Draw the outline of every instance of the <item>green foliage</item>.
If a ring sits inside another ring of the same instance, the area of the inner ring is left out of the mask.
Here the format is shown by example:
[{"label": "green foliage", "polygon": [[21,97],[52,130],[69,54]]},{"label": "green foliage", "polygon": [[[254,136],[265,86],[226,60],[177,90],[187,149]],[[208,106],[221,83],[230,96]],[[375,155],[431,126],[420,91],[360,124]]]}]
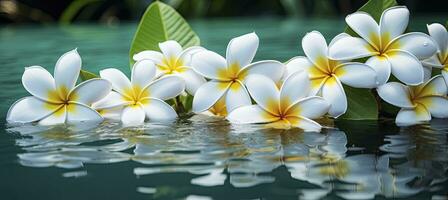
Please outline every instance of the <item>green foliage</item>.
[{"label": "green foliage", "polygon": [[129,53],[131,67],[134,62],[132,58],[133,55],[144,50],[153,50],[160,51],[158,44],[167,40],[174,40],[180,43],[184,48],[201,44],[200,43],[200,39],[181,15],[171,7],[158,1],[156,1],[150,5],[144,14],[139,24],[133,39]]},{"label": "green foliage", "polygon": [[69,24],[73,21],[76,16],[82,9],[91,4],[97,3],[105,0],[74,0],[63,12],[60,17],[59,22],[62,24]]},{"label": "green foliage", "polygon": [[81,70],[80,73],[81,82],[82,81],[84,81],[95,78],[97,78],[99,77],[95,74],[91,72],[85,70]]},{"label": "green foliage", "polygon": [[[359,120],[374,120],[378,119],[379,110],[376,98],[370,90],[366,89],[357,89],[349,87],[344,87],[348,102],[348,108],[346,113],[341,117],[342,119]],[[358,11],[363,11],[370,14],[378,23],[383,11],[388,8],[397,5],[397,2],[394,0],[369,0],[366,4],[361,7]],[[347,26],[345,32],[353,36],[357,35],[354,31]]]}]

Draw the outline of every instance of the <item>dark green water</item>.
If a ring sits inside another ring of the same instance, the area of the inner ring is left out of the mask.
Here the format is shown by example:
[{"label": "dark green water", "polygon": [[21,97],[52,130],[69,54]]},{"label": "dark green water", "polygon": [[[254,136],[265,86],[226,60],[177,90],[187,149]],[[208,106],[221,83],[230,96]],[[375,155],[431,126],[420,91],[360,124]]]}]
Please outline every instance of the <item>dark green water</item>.
[{"label": "dark green water", "polygon": [[[56,60],[63,53],[77,47],[83,59],[83,67],[93,71],[108,67],[117,67],[129,73],[127,52],[136,24],[129,24],[112,27],[94,25],[79,25],[67,27],[0,27],[0,111],[2,118],[0,128],[0,199],[244,199],[341,199],[380,198],[446,199],[448,191],[448,120],[434,120],[429,124],[406,128],[395,127],[393,120],[371,121],[338,121],[333,128],[326,129],[321,133],[304,133],[297,130],[282,131],[261,129],[257,126],[233,126],[220,119],[197,116],[170,124],[160,124],[148,123],[140,127],[123,128],[118,122],[107,122],[97,125],[46,127],[27,126],[13,127],[4,124],[7,109],[16,99],[27,95],[21,84],[22,67],[39,64],[52,71]],[[276,59],[283,61],[301,54],[300,39],[306,32],[317,29],[330,38],[343,29],[343,20],[310,20],[304,21],[286,20],[253,19],[249,20],[228,20],[196,21],[191,24],[201,37],[204,46],[222,54],[231,38],[254,30],[259,35],[261,42],[256,59]],[[412,21],[411,29],[424,31],[426,23],[437,21],[429,18],[419,18]]]}]

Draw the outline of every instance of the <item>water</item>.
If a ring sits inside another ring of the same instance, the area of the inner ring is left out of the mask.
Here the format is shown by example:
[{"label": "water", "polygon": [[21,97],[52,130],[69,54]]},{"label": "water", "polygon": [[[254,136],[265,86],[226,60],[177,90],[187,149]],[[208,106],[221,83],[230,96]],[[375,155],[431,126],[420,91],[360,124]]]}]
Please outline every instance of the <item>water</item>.
[{"label": "water", "polygon": [[[256,125],[246,126],[234,126],[219,118],[212,118],[198,115],[191,118],[181,119],[172,124],[147,123],[143,126],[123,128],[118,122],[107,121],[97,125],[40,127],[29,125],[17,127],[6,125],[3,119],[0,128],[0,199],[195,199],[341,199],[380,198],[447,199],[448,187],[447,175],[448,167],[448,120],[434,120],[429,124],[406,128],[395,127],[393,120],[367,121],[338,121],[332,124],[321,133],[304,133],[299,130],[270,130]],[[117,67],[129,74],[128,57],[127,52],[136,24],[128,24],[111,27],[85,24],[67,27],[4,27],[0,29],[0,80],[1,116],[5,117],[8,107],[17,99],[28,94],[20,84],[24,66],[41,65],[52,71],[56,60],[63,53],[77,47],[83,59],[83,67],[94,72],[107,67]],[[201,37],[203,46],[223,54],[229,39],[240,34],[256,31],[262,41],[256,59],[275,59],[285,61],[294,56],[301,55],[300,39],[306,32],[317,29],[330,38],[344,28],[343,20],[313,20],[301,21],[281,19],[244,19],[240,20],[223,20],[195,21],[191,24]],[[434,22],[429,18],[412,19],[411,29],[424,31],[425,23]]]}]

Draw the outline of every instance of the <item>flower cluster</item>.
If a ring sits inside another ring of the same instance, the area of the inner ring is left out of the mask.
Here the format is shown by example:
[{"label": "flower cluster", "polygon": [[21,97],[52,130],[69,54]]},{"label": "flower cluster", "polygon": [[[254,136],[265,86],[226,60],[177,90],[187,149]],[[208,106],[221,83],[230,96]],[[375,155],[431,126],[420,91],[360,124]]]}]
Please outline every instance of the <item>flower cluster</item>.
[{"label": "flower cluster", "polygon": [[[100,71],[100,78],[92,79],[75,86],[81,66],[81,59],[75,50],[64,54],[56,64],[54,79],[45,69],[35,66],[26,68],[22,80],[24,87],[32,96],[21,99],[12,105],[6,117],[9,122],[37,122],[44,125],[83,121],[100,121],[104,118],[118,119],[125,125],[141,124],[147,119],[151,121],[163,121],[176,119],[177,115],[175,111],[166,101],[177,97],[189,95],[193,96],[192,110],[196,113],[206,113],[224,117],[234,124],[257,123],[267,124],[271,127],[280,128],[298,127],[309,131],[319,131],[322,126],[312,120],[326,116],[337,118],[347,111],[348,105],[344,85],[356,88],[376,89],[379,96],[384,101],[401,108],[396,119],[397,124],[413,124],[427,121],[434,117],[448,117],[447,85],[448,81],[448,33],[444,26],[437,24],[428,25],[429,35],[417,32],[405,33],[409,18],[409,10],[405,7],[398,6],[385,9],[378,24],[368,13],[356,12],[345,17],[347,24],[357,35],[353,36],[343,33],[336,35],[328,45],[322,34],[317,31],[310,32],[303,37],[301,45],[305,56],[294,57],[285,63],[273,60],[253,61],[259,45],[259,38],[254,32],[234,38],[228,44],[225,58],[214,52],[198,46],[182,49],[181,45],[171,40],[159,44],[160,51],[143,51],[132,56],[136,62],[133,67],[130,80],[119,70],[112,68]],[[432,76],[433,68],[441,69],[442,75]]]}]

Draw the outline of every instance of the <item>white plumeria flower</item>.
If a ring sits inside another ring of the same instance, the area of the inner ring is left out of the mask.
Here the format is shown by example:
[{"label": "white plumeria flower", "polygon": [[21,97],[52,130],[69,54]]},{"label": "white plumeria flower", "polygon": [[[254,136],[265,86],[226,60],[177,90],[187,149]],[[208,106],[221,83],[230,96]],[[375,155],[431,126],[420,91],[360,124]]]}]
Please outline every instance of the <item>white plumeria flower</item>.
[{"label": "white plumeria flower", "polygon": [[445,79],[448,85],[448,33],[446,28],[442,25],[438,23],[434,23],[430,25],[428,25],[428,31],[430,35],[436,43],[438,51],[431,57],[427,59],[422,61],[425,71],[425,77],[431,77],[432,69],[432,67],[442,69],[442,74]]},{"label": "white plumeria flower", "polygon": [[310,84],[307,73],[300,71],[288,76],[279,90],[275,82],[263,75],[250,75],[247,80],[247,87],[252,97],[258,105],[252,105],[240,107],[231,112],[227,118],[231,123],[243,124],[248,123],[269,123],[272,128],[285,128],[298,127],[308,131],[320,131],[321,125],[310,119],[321,118],[329,109],[330,105],[321,97],[313,96],[309,96]]},{"label": "white plumeria flower", "polygon": [[135,125],[142,124],[146,117],[152,121],[163,121],[176,119],[177,115],[173,108],[162,100],[170,99],[179,95],[185,88],[185,83],[183,79],[175,75],[169,75],[153,81],[156,71],[154,63],[149,60],[140,60],[134,64],[130,80],[119,70],[111,68],[100,71],[100,76],[105,79],[111,82],[113,90],[108,96],[100,101],[95,103],[93,107],[98,110],[105,111],[111,114],[104,117],[110,116],[112,119],[116,118],[118,113],[123,124],[128,125]]},{"label": "white plumeria flower", "polygon": [[386,9],[382,14],[379,25],[368,13],[362,12],[356,12],[346,17],[346,23],[362,38],[348,36],[344,37],[340,37],[329,45],[329,55],[332,59],[339,60],[348,60],[366,57],[370,57],[366,63],[374,68],[378,75],[378,80],[381,85],[387,82],[391,73],[402,82],[409,85],[417,85],[422,83],[424,79],[424,74],[422,65],[420,61],[433,55],[436,51],[436,47],[432,39],[426,34],[417,32],[407,33],[403,34],[408,24],[409,16],[409,12],[406,7],[398,6]]},{"label": "white plumeria flower", "polygon": [[411,125],[429,121],[431,120],[431,116],[438,118],[443,118],[448,117],[448,100],[446,97],[447,91],[447,87],[442,76],[439,75],[418,86],[407,86],[397,82],[390,82],[378,87],[377,91],[380,97],[385,101],[393,105],[401,108],[396,118],[396,123],[400,125]]},{"label": "white plumeria flower", "polygon": [[82,64],[81,59],[76,49],[66,53],[60,57],[55,66],[54,77],[46,70],[39,66],[35,66],[27,67],[22,77],[22,83],[24,87],[32,96],[25,97],[15,102],[10,108],[7,115],[7,121],[11,123],[26,123],[39,121],[39,125],[52,125],[66,123],[72,123],[84,121],[102,121],[103,119],[98,112],[88,106],[105,97],[111,90],[111,85],[107,80],[95,78],[84,82],[75,87]]},{"label": "white plumeria flower", "polygon": [[226,111],[229,112],[238,107],[247,105],[251,105],[251,100],[244,84],[247,76],[251,74],[259,74],[267,76],[276,82],[283,76],[284,68],[283,64],[277,61],[271,60],[262,61],[251,63],[256,53],[259,43],[259,37],[254,33],[244,35],[234,38],[229,42],[226,53],[226,60],[218,54],[211,51],[202,51],[197,53],[193,56],[192,63],[193,69],[200,74],[210,80],[199,88],[195,94],[193,101],[193,111],[197,113],[204,112],[213,106],[219,99],[224,98],[226,106]]},{"label": "white plumeria flower", "polygon": [[[304,52],[307,57],[296,57],[287,62],[286,66],[288,75],[302,69],[307,72],[311,81],[311,95],[318,95],[323,97],[331,105],[329,113],[332,117],[338,117],[346,112],[347,108],[347,98],[341,82],[352,87],[361,88],[373,88],[377,86],[376,73],[371,67],[365,64],[354,62],[348,62],[332,60],[328,56],[328,47],[325,39],[320,32],[314,31],[305,35],[302,40],[302,47]],[[344,34],[340,34],[335,39],[348,36]]]},{"label": "white plumeria flower", "polygon": [[162,53],[156,51],[146,50],[134,55],[133,58],[136,62],[144,59],[148,59],[153,61],[157,67],[156,73],[156,77],[167,75],[176,74],[185,80],[186,90],[189,94],[194,95],[196,91],[200,86],[206,82],[204,78],[195,72],[191,67],[191,63],[192,55],[198,52],[205,50],[203,47],[197,46],[190,47],[184,50],[178,42],[171,40],[159,43],[159,47]]}]

